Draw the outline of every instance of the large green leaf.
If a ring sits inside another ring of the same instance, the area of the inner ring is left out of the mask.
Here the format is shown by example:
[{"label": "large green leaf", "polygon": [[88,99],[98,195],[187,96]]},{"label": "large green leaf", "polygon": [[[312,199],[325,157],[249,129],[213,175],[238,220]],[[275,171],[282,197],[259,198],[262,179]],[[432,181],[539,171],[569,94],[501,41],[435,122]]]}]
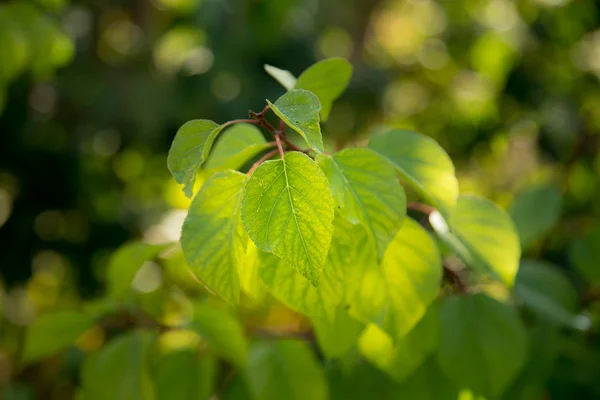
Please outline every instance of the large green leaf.
[{"label": "large green leaf", "polygon": [[107,269],[107,274],[108,292],[111,297],[120,300],[125,299],[130,292],[131,284],[137,273],[144,263],[153,259],[159,254],[171,245],[161,245],[151,244],[135,241],[126,244],[122,246],[111,256]]},{"label": "large green leaf", "polygon": [[181,239],[182,249],[193,273],[210,288],[229,302],[235,305],[239,302],[240,283],[238,267],[243,261],[247,237],[240,219],[240,208],[243,189],[247,179],[246,175],[233,171],[225,171],[216,174],[205,183],[193,200],[183,226]]},{"label": "large green leaf", "polygon": [[282,96],[274,103],[267,101],[274,113],[288,125],[302,136],[310,147],[318,152],[323,152],[323,144],[319,121],[319,112],[321,108],[318,97],[309,91],[300,89],[293,89]]},{"label": "large green leaf", "polygon": [[171,352],[166,354],[159,358],[156,367],[155,380],[157,395],[157,400],[187,400],[191,399],[200,400],[208,400],[214,393],[214,382],[217,370],[216,360],[211,355],[205,355],[199,356],[196,351],[189,350],[185,349]]},{"label": "large green leaf", "polygon": [[296,269],[316,287],[327,256],[333,231],[334,204],[327,180],[318,166],[307,155],[297,152],[288,152],[282,159],[263,162],[254,172],[245,187],[242,205],[242,219],[249,236],[260,250],[274,253]]},{"label": "large green leaf", "polygon": [[264,68],[267,73],[281,84],[285,89],[289,90],[293,89],[296,83],[296,79],[292,73],[286,70],[280,69],[276,67],[269,65],[264,65]]},{"label": "large green leaf", "polygon": [[86,359],[81,372],[81,387],[80,400],[104,400],[108,399],[121,400],[152,400],[156,398],[155,390],[149,368],[149,349],[154,340],[155,334],[147,331],[134,331],[112,340],[103,348]]},{"label": "large green leaf", "polygon": [[321,154],[317,157],[317,162],[322,169],[330,182],[332,194],[339,214],[354,224],[360,223],[364,225],[367,231],[377,245],[378,255],[381,260],[388,245],[397,233],[406,214],[406,197],[403,189],[400,185],[391,166],[375,152],[366,148],[348,148],[332,156]]},{"label": "large green leaf", "polygon": [[513,380],[524,365],[527,358],[527,339],[526,332],[518,316],[511,307],[481,294],[446,297],[440,308],[440,340],[437,352],[437,359],[443,371],[461,388],[468,388],[481,395],[498,397]]},{"label": "large green leaf", "polygon": [[204,167],[210,170],[225,170],[230,169],[237,170],[258,154],[271,146],[266,142],[262,133],[256,126],[249,124],[237,124],[224,132],[216,143]]},{"label": "large green leaf", "polygon": [[600,283],[600,266],[598,260],[600,260],[600,227],[598,227],[581,237],[576,237],[570,242],[568,252],[570,261],[578,272],[591,284],[595,284]]},{"label": "large green leaf", "polygon": [[322,121],[326,121],[328,117],[334,101],[341,95],[348,85],[352,74],[352,65],[346,60],[342,58],[329,58],[313,65],[307,69],[300,75],[295,83],[295,89],[303,89],[308,90],[316,95],[319,99],[322,108],[320,113]]},{"label": "large green leaf", "polygon": [[434,350],[438,342],[438,316],[437,307],[432,306],[425,315],[413,329],[404,336],[398,338],[394,341],[390,336],[375,325],[369,325],[359,339],[359,348],[364,357],[397,381],[401,382],[414,372],[429,356]]},{"label": "large green leaf", "polygon": [[77,311],[66,311],[57,311],[42,315],[34,321],[32,325],[28,327],[25,337],[24,348],[22,358],[24,364],[30,363],[63,350],[73,344],[79,336],[94,325],[94,320],[85,313]]},{"label": "large green leaf", "polygon": [[560,215],[562,200],[562,196],[560,190],[554,185],[537,185],[528,187],[516,196],[510,209],[510,213],[513,220],[520,239],[521,246],[526,247],[544,236],[556,223]]},{"label": "large green leaf", "polygon": [[474,196],[459,196],[456,208],[450,217],[449,227],[439,213],[433,213],[430,217],[430,221],[433,227],[445,243],[449,245],[464,262],[479,273],[485,276],[490,275],[494,278],[501,280],[509,286],[513,285],[518,269],[521,252],[518,236],[510,216],[504,211],[488,200]]},{"label": "large green leaf", "polygon": [[459,397],[459,390],[440,368],[436,362],[434,357],[429,357],[416,369],[412,375],[405,379],[399,389],[395,391],[393,399],[442,400],[466,400],[462,397]]},{"label": "large green leaf", "polygon": [[355,344],[359,336],[365,327],[363,323],[351,317],[346,310],[344,305],[338,305],[332,322],[322,317],[315,317],[312,319],[314,332],[321,351],[329,358],[335,358],[340,357],[350,350]]},{"label": "large green leaf", "polygon": [[169,151],[167,161],[168,167],[177,182],[184,185],[183,190],[187,197],[192,197],[195,180],[197,171],[207,159],[215,139],[224,126],[209,120],[191,120],[184,124],[177,132]]},{"label": "large green leaf", "polygon": [[[374,323],[386,331],[395,339],[402,336],[411,330],[423,316],[427,308],[435,299],[439,291],[442,277],[441,259],[437,245],[431,236],[414,220],[406,218],[402,227],[388,247],[380,266],[374,255],[359,259],[352,268],[348,268],[347,287],[348,292],[347,300],[351,307],[350,312],[366,322]],[[362,245],[363,249],[368,249],[368,245]]]},{"label": "large green leaf", "polygon": [[248,345],[241,326],[238,320],[226,310],[204,304],[197,304],[194,308],[194,315],[193,319],[190,323],[189,328],[197,332],[209,345],[217,354],[239,367],[244,367],[247,361]]},{"label": "large green leaf", "polygon": [[541,261],[526,260],[521,263],[514,287],[515,295],[521,299],[526,307],[530,309],[545,320],[551,323],[572,327],[577,306],[577,292],[564,274],[556,267],[552,265]]},{"label": "large green leaf", "polygon": [[398,129],[394,129],[383,134],[374,136],[369,143],[369,147],[389,159],[406,182],[413,188],[428,202],[439,209],[442,214],[447,216],[456,204],[458,193],[458,182],[455,176],[455,171],[452,161],[443,149],[431,138],[414,132]]},{"label": "large green leaf", "polygon": [[255,343],[251,349],[248,366],[246,370],[247,380],[252,393],[256,399],[267,400],[293,399],[298,400],[308,399],[315,400],[324,400],[328,398],[328,389],[323,371],[310,349],[304,342],[286,339],[275,341]]}]

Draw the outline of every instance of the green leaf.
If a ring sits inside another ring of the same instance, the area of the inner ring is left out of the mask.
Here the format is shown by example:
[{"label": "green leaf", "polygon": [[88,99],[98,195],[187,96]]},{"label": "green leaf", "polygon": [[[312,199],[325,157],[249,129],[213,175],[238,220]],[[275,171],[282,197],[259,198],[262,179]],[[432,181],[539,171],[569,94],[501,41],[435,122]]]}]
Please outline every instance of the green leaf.
[{"label": "green leaf", "polygon": [[539,261],[527,260],[521,263],[514,287],[515,295],[521,299],[526,307],[530,309],[546,321],[551,323],[572,327],[577,307],[577,292],[564,274],[556,267],[550,264]]},{"label": "green leaf", "polygon": [[459,397],[459,391],[453,383],[442,371],[436,362],[434,357],[430,357],[422,363],[412,375],[406,379],[400,387],[394,394],[394,399],[442,400],[464,400],[463,397]]},{"label": "green leaf", "polygon": [[162,245],[150,244],[136,241],[128,243],[122,246],[111,256],[107,269],[108,292],[111,297],[120,300],[124,300],[130,292],[131,284],[138,271],[142,266],[146,262],[154,259],[163,251],[171,245]]},{"label": "green leaf", "polygon": [[[450,217],[449,227],[439,213],[433,213],[430,217],[431,224],[443,241],[452,248],[459,257],[468,265],[484,276],[490,275],[494,278],[499,279],[509,286],[513,285],[518,269],[521,252],[518,236],[510,216],[503,210],[488,200],[474,196],[459,196],[456,208]],[[452,234],[449,229],[453,230]]]},{"label": "green leaf", "polygon": [[324,400],[328,398],[328,390],[323,370],[306,344],[299,341],[286,339],[277,341],[263,342],[258,342],[254,344],[250,352],[249,361],[246,371],[247,381],[253,394],[256,399],[265,400],[296,399]]},{"label": "green leaf", "polygon": [[435,349],[438,343],[438,316],[437,307],[432,306],[425,315],[413,329],[404,336],[395,340],[375,325],[370,324],[360,337],[358,345],[361,353],[371,362],[398,382],[402,382],[418,368],[429,356]]},{"label": "green leaf", "polygon": [[25,337],[24,348],[22,358],[24,364],[30,363],[59,352],[74,344],[78,337],[94,325],[94,320],[84,312],[64,310],[66,311],[57,311],[42,315],[34,321],[32,325],[28,327]]},{"label": "green leaf", "polygon": [[236,170],[242,167],[246,163],[261,152],[270,147],[265,140],[261,132],[256,126],[249,124],[237,124],[232,127],[223,133],[215,145],[204,167],[206,170],[224,170],[231,169]]},{"label": "green leaf", "polygon": [[365,148],[348,148],[332,156],[321,154],[317,157],[317,162],[329,180],[333,197],[339,214],[353,224],[362,223],[377,245],[378,257],[382,258],[388,245],[396,235],[406,214],[406,197],[403,189],[397,180],[394,172],[387,162],[372,150]]},{"label": "green leaf", "polygon": [[276,67],[269,65],[264,64],[264,68],[267,73],[276,80],[287,90],[293,89],[296,83],[296,79],[292,73],[286,70],[280,69]]},{"label": "green leaf", "polygon": [[308,90],[313,93],[318,97],[322,107],[320,115],[323,122],[327,120],[333,103],[343,92],[348,85],[352,74],[352,65],[346,60],[342,58],[329,58],[313,65],[304,71],[298,78],[295,84],[295,89],[303,89]]},{"label": "green leaf", "polygon": [[233,171],[224,171],[214,175],[204,184],[193,200],[182,228],[181,242],[184,255],[193,273],[211,289],[233,305],[237,305],[239,301],[240,283],[238,268],[243,261],[247,238],[240,219],[240,208],[243,189],[247,179],[246,175]]},{"label": "green leaf", "polygon": [[242,219],[249,236],[260,250],[274,253],[296,269],[316,287],[327,256],[333,231],[334,204],[327,180],[318,166],[307,155],[297,152],[288,152],[283,159],[263,162],[254,172],[246,184],[242,205]]},{"label": "green leaf", "polygon": [[[376,324],[390,334],[394,339],[402,336],[411,330],[424,315],[428,306],[434,301],[439,291],[442,277],[442,267],[439,251],[433,238],[414,220],[406,218],[402,227],[388,247],[381,264],[377,263],[374,255],[365,255],[353,262],[353,267],[348,269],[347,286],[347,300],[351,307],[350,312],[362,320]],[[364,249],[370,247],[363,245]]]},{"label": "green leaf", "polygon": [[241,326],[237,319],[227,311],[213,306],[202,304],[197,304],[194,309],[194,317],[189,327],[200,335],[218,355],[230,362],[239,367],[245,367],[248,355],[248,346]]},{"label": "green leaf", "polygon": [[336,310],[333,322],[321,317],[315,317],[312,319],[313,323],[313,327],[319,346],[327,358],[333,358],[341,357],[353,347],[364,328],[364,324],[351,317],[343,305],[339,305]]},{"label": "green leaf", "polygon": [[267,101],[274,113],[293,129],[303,137],[311,148],[318,152],[322,152],[324,148],[322,138],[319,122],[319,113],[321,106],[316,95],[306,90],[298,89],[293,89],[281,96],[274,104],[267,100]]},{"label": "green leaf", "polygon": [[216,137],[224,127],[224,125],[219,125],[212,121],[208,120],[191,120],[186,123],[178,130],[170,148],[167,160],[168,167],[177,182],[184,185],[183,190],[187,197],[192,197],[196,174],[198,170],[206,160]]},{"label": "green leaf", "polygon": [[568,251],[569,259],[577,271],[591,284],[595,284],[600,283],[600,269],[598,265],[598,260],[600,260],[600,227],[598,227],[583,236],[575,238],[570,242]]},{"label": "green leaf", "polygon": [[536,185],[528,187],[516,196],[510,209],[510,213],[513,220],[520,239],[521,246],[526,247],[543,237],[556,223],[560,215],[562,203],[562,195],[559,189],[553,185]]},{"label": "green leaf", "polygon": [[251,299],[258,303],[262,302],[266,294],[266,290],[259,275],[259,270],[262,260],[261,254],[267,254],[258,249],[252,241],[248,241],[244,262],[238,265],[238,269],[240,277],[241,288]]},{"label": "green leaf", "polygon": [[156,398],[155,390],[148,366],[150,348],[154,341],[155,334],[147,331],[135,331],[118,337],[110,342],[99,351],[91,355],[85,360],[81,373],[81,381],[82,389],[80,395],[81,400],[103,400],[107,399],[122,400],[152,400]]},{"label": "green leaf", "polygon": [[372,137],[369,147],[389,159],[403,179],[429,203],[438,208],[443,215],[447,216],[456,204],[458,193],[458,182],[455,176],[455,171],[452,161],[443,149],[432,139],[426,136],[406,130],[394,129],[384,134]]},{"label": "green leaf", "polygon": [[190,399],[203,400],[208,400],[213,395],[215,390],[214,386],[217,370],[216,360],[209,355],[202,355],[200,358],[196,351],[186,350],[179,350],[165,354],[159,359],[156,368],[155,378],[157,394],[157,400],[186,400]]},{"label": "green leaf", "polygon": [[498,397],[513,380],[524,365],[527,358],[527,338],[525,329],[517,315],[511,307],[481,294],[446,297],[440,309],[440,341],[437,353],[437,359],[442,369],[458,387],[471,389],[477,394],[494,397]]}]

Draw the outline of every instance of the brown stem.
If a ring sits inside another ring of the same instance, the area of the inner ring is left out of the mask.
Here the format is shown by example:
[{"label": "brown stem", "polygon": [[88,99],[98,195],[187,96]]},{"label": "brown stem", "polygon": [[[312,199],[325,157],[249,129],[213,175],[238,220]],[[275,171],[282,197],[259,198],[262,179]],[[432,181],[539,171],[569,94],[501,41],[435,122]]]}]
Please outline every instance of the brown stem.
[{"label": "brown stem", "polygon": [[429,215],[436,211],[437,210],[433,207],[429,205],[421,203],[415,202],[411,202],[407,204],[407,209],[419,212],[424,214]]},{"label": "brown stem", "polygon": [[280,155],[283,159],[284,156],[284,153],[280,137],[280,133],[279,132],[275,132],[275,138]]},{"label": "brown stem", "polygon": [[252,174],[262,163],[275,155],[279,153],[279,149],[273,149],[273,150],[267,153],[252,165],[252,166],[247,173],[248,176],[252,175]]},{"label": "brown stem", "polygon": [[232,120],[225,123],[221,125],[223,129],[224,128],[237,123],[244,123],[255,124],[259,124],[259,121],[252,119],[235,119],[237,120]]}]

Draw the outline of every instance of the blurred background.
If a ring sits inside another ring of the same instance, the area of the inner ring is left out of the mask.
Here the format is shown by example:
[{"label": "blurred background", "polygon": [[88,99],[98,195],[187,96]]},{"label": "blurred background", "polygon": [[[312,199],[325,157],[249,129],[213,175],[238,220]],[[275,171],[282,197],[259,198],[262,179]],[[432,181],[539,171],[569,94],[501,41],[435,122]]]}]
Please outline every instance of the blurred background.
[{"label": "blurred background", "polygon": [[[93,298],[103,291],[107,259],[115,249],[128,240],[141,238],[153,243],[176,240],[189,203],[166,168],[166,154],[177,129],[189,119],[204,118],[219,122],[246,117],[248,109],[261,110],[265,99],[276,100],[285,90],[262,69],[265,63],[289,70],[297,76],[314,62],[329,57],[349,58],[355,69],[349,88],[335,104],[323,131],[330,149],[366,141],[371,131],[384,124],[412,129],[435,138],[455,160],[461,191],[485,195],[514,214],[526,257],[557,264],[586,303],[597,301],[599,273],[600,235],[595,229],[600,206],[600,82],[600,1],[590,0],[146,0],[11,0],[0,3],[0,307],[0,385],[14,376],[10,361],[20,330],[45,310]],[[590,384],[593,370],[586,363],[554,378],[568,390]],[[527,232],[531,210],[552,216],[541,233]],[[600,343],[596,334],[591,336],[592,343]],[[586,356],[573,350],[574,358]]]}]

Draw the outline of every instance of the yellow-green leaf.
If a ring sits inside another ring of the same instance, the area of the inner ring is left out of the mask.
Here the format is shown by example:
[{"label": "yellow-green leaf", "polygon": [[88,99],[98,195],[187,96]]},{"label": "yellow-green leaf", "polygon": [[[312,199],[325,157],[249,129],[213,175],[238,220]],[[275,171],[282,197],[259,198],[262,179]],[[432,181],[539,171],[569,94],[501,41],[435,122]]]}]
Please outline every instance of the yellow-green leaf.
[{"label": "yellow-green leaf", "polygon": [[226,130],[215,144],[210,156],[203,168],[210,170],[225,170],[230,169],[237,170],[254,157],[261,152],[270,147],[260,130],[256,126],[249,124],[237,124]]}]

